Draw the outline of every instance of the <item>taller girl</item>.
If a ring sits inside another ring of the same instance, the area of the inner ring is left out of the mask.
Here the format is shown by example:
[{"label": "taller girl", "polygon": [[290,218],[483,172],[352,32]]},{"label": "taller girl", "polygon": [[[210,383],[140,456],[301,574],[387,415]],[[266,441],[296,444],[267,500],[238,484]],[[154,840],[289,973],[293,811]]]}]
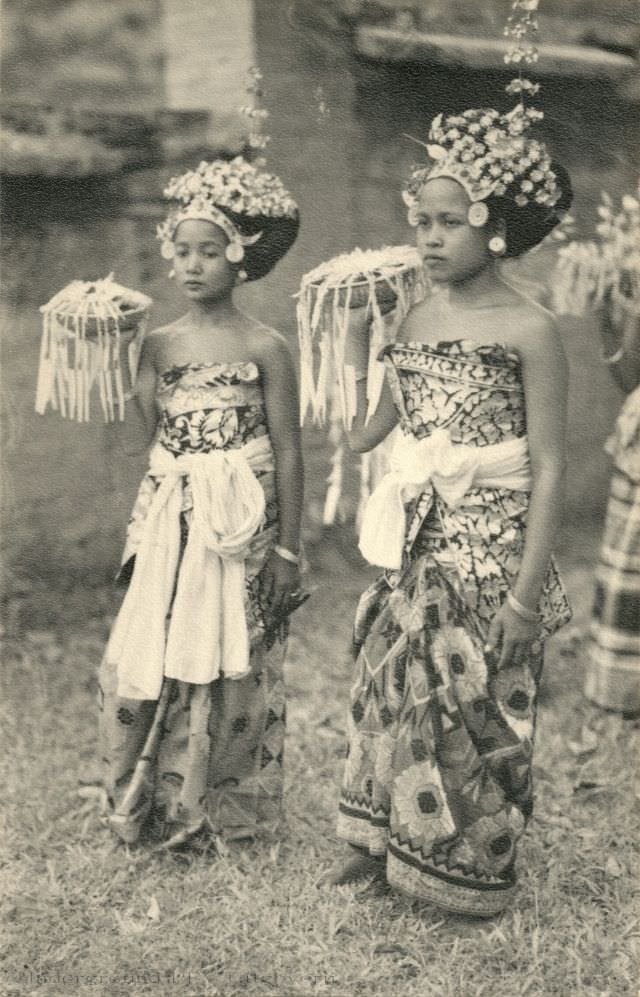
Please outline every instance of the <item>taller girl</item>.
[{"label": "taller girl", "polygon": [[364,320],[348,345],[358,384],[359,406],[350,441],[356,451],[370,451],[399,423],[400,429],[390,472],[371,497],[364,516],[360,546],[367,560],[386,570],[361,597],[355,624],[356,667],[350,706],[348,755],[341,797],[338,831],[353,848],[346,862],[328,877],[334,883],[383,867],[390,885],[456,912],[489,916],[503,909],[514,891],[516,844],[532,811],[531,767],[537,690],[543,664],[543,640],[569,618],[570,610],[550,554],[561,514],[565,463],[566,359],[550,313],[517,292],[500,277],[499,258],[520,256],[550,232],[571,202],[569,177],[526,132],[537,113],[519,105],[507,115],[480,109],[433,121],[427,148],[432,162],[412,175],[405,195],[418,246],[436,292],[410,311],[397,341],[382,351],[388,380],[376,414],[366,423],[367,336]]},{"label": "taller girl", "polygon": [[147,335],[125,423],[125,436],[139,449],[153,440],[149,464],[129,524],[121,574],[129,584],[100,669],[102,759],[111,828],[129,843],[146,834],[169,843],[180,843],[202,829],[233,839],[276,829],[281,807],[285,704],[282,667],[287,614],[300,602],[298,565],[302,486],[302,466],[293,365],[282,336],[234,307],[235,285],[264,276],[292,245],[298,230],[298,208],[278,179],[238,157],[231,162],[213,161],[171,181],[165,193],[172,207],[159,231],[163,255],[172,261],[176,282],[189,305],[184,317]]}]

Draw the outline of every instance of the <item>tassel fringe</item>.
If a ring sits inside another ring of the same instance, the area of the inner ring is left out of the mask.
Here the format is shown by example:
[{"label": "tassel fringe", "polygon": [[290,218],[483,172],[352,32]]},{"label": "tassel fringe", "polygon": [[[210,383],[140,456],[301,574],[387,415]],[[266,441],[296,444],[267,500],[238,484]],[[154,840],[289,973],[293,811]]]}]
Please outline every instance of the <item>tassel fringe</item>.
[{"label": "tassel fringe", "polygon": [[129,347],[130,372],[135,375],[151,299],[146,296],[116,284],[111,274],[107,279],[91,282],[73,281],[40,309],[43,314],[43,327],[35,403],[35,411],[43,415],[48,406],[65,418],[87,423],[90,418],[90,398],[92,390],[96,388],[105,423],[124,419],[125,404],[123,379],[120,364],[120,336],[122,328],[136,326],[136,333]]},{"label": "tassel fringe", "polygon": [[[300,425],[310,418],[317,425],[325,425],[329,421],[329,440],[334,446],[323,514],[323,523],[330,526],[340,515],[344,478],[345,433],[349,431],[356,413],[356,385],[354,369],[344,363],[346,342],[353,308],[365,307],[371,318],[367,388],[367,422],[376,410],[384,382],[384,365],[377,359],[382,348],[396,337],[397,329],[411,307],[425,296],[426,288],[420,257],[414,247],[402,246],[368,251],[358,249],[324,263],[304,276],[297,297],[297,319],[301,364],[300,389]],[[363,457],[361,464],[360,493],[356,518],[359,522],[368,495],[386,469],[387,440],[379,448]],[[392,312],[383,316],[379,301],[390,296],[395,302]]]}]

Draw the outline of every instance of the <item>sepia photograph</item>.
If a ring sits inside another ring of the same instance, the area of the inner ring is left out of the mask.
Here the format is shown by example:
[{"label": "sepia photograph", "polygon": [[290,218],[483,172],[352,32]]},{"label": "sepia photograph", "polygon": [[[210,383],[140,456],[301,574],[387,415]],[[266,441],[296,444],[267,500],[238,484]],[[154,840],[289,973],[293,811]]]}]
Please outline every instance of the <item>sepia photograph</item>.
[{"label": "sepia photograph", "polygon": [[640,5],[630,0],[3,0],[0,110],[2,670],[2,996],[25,997],[639,997],[640,959]]}]

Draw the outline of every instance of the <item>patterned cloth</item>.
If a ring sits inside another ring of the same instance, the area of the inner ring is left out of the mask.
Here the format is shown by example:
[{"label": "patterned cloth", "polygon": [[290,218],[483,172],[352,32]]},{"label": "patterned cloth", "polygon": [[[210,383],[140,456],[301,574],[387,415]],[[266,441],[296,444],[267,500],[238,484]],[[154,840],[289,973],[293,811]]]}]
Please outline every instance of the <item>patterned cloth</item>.
[{"label": "patterned cloth", "polygon": [[[116,667],[104,658],[99,675],[101,705],[100,728],[105,789],[109,799],[109,824],[125,841],[136,841],[143,832],[168,844],[178,844],[203,827],[229,839],[276,831],[281,814],[285,705],[283,677],[284,639],[268,630],[260,596],[260,575],[276,540],[278,523],[274,472],[257,472],[266,500],[265,524],[252,540],[246,559],[245,611],[250,643],[250,673],[243,679],[218,679],[204,686],[165,678],[157,702],[118,698]],[[258,367],[251,362],[232,364],[190,364],[169,368],[158,380],[158,403],[162,409],[157,440],[173,456],[239,448],[268,432]],[[121,572],[122,579],[130,578],[147,511],[160,481],[147,473],[142,481],[129,524]],[[182,551],[186,545],[193,502],[187,477],[183,484],[181,521]]]},{"label": "patterned cloth", "polygon": [[[432,488],[408,505],[403,567],[381,575],[361,597],[355,624],[355,671],[348,722],[348,749],[338,823],[339,836],[372,854],[385,855],[388,882],[410,895],[425,898],[451,911],[490,916],[504,908],[514,890],[516,844],[533,809],[531,770],[537,689],[543,664],[543,639],[570,618],[570,609],[554,564],[550,564],[540,604],[541,626],[525,662],[498,670],[495,657],[483,651],[490,622],[512,585],[522,557],[529,493],[501,488],[472,488],[461,505],[450,509]],[[519,358],[500,345],[484,346],[461,340],[436,344],[406,343],[387,346],[384,357],[402,431],[420,439],[440,428],[447,428],[453,441],[482,447],[526,435],[524,392]]]},{"label": "patterned cloth", "polygon": [[586,696],[600,706],[623,712],[636,713],[640,711],[640,386],[628,397],[618,418],[614,435],[607,448],[615,461],[596,577],[594,604],[590,626],[585,691]]}]

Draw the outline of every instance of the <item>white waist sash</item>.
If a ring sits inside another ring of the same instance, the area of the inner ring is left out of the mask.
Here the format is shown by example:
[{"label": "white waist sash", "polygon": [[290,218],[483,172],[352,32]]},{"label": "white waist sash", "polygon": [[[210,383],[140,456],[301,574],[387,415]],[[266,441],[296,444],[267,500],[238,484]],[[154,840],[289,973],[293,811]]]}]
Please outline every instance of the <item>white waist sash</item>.
[{"label": "white waist sash", "polygon": [[[273,453],[268,436],[255,439],[240,449],[174,456],[158,442],[150,453],[149,473],[161,480],[147,514],[131,580],[107,646],[107,659],[117,665],[119,697],[157,700],[164,675],[190,683],[207,684],[221,675],[238,679],[248,673],[250,649],[245,613],[245,557],[250,541],[265,519],[265,494],[254,470],[274,470]],[[189,476],[193,505],[188,537],[176,583],[180,544],[180,519],[183,491],[181,478]],[[167,628],[167,614],[171,608],[171,618]]]},{"label": "white waist sash", "polygon": [[531,486],[527,438],[514,438],[495,445],[475,446],[453,443],[447,429],[439,429],[420,441],[404,434],[399,436],[390,458],[390,470],[372,493],[364,510],[359,545],[363,556],[371,563],[387,569],[397,569],[401,567],[405,535],[405,504],[432,486],[449,506],[457,506],[471,487],[498,487],[528,490]]}]

